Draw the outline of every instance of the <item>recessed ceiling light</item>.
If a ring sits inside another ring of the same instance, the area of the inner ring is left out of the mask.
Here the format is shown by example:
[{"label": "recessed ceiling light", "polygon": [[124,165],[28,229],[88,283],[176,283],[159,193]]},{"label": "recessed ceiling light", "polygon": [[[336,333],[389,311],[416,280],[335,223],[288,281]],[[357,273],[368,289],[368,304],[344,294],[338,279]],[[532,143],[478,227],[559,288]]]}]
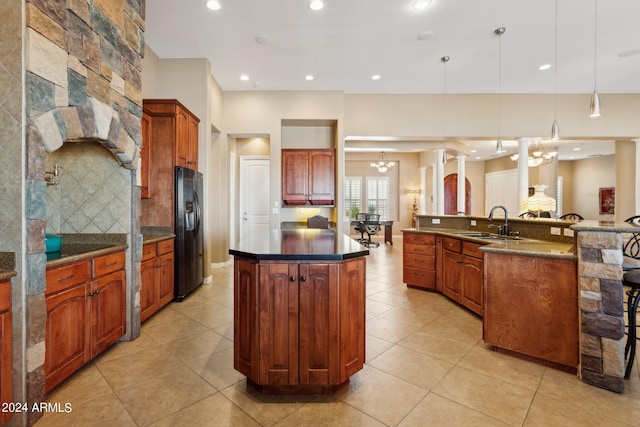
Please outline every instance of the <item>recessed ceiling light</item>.
[{"label": "recessed ceiling light", "polygon": [[378,74],[374,74],[376,75],[372,75],[371,79],[376,81],[381,79],[381,76]]},{"label": "recessed ceiling light", "polygon": [[551,68],[551,64],[544,64],[540,66],[539,65],[538,70],[542,71],[547,70]]},{"label": "recessed ceiling light", "polygon": [[266,35],[259,35],[255,37],[255,41],[259,44],[266,44],[270,41],[270,37]]},{"label": "recessed ceiling light", "polygon": [[628,57],[640,54],[640,49],[633,49],[625,51],[618,53],[618,55],[617,56],[622,58],[624,57]]},{"label": "recessed ceiling light", "polygon": [[320,0],[312,0],[309,4],[309,8],[312,10],[317,11],[321,10],[324,6],[323,2]]},{"label": "recessed ceiling light", "polygon": [[477,149],[473,149],[469,151],[472,153],[476,153],[477,151]]},{"label": "recessed ceiling light", "polygon": [[431,0],[415,0],[414,2],[413,0],[412,7],[416,10],[423,10],[429,6],[431,5]]},{"label": "recessed ceiling light", "polygon": [[476,156],[475,159],[479,159],[478,160],[482,158],[480,156]]},{"label": "recessed ceiling light", "polygon": [[421,41],[423,41],[431,39],[436,34],[432,31],[428,30],[422,32],[417,35],[417,39]]},{"label": "recessed ceiling light", "polygon": [[240,80],[244,81],[248,81],[249,80],[249,76],[245,74],[243,74],[240,76]]},{"label": "recessed ceiling light", "polygon": [[306,75],[305,78],[305,80],[310,81],[314,80],[314,76],[312,75]]},{"label": "recessed ceiling light", "polygon": [[578,147],[576,148],[571,149],[574,151],[579,151],[582,149]]},{"label": "recessed ceiling light", "polygon": [[221,8],[221,4],[216,0],[208,0],[206,4],[207,8],[211,9],[212,10],[218,10]]}]

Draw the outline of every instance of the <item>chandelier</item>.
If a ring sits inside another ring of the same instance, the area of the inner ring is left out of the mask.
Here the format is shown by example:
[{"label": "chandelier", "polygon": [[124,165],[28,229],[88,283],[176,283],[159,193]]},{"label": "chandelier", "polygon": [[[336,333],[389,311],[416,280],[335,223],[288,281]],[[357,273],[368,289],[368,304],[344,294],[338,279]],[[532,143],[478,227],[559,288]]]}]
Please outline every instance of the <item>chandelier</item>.
[{"label": "chandelier", "polygon": [[[539,139],[535,139],[529,142],[528,151],[528,167],[534,167],[551,163],[558,153],[555,151],[551,151],[547,152]],[[518,154],[515,154],[510,157],[513,161],[518,161]]]},{"label": "chandelier", "polygon": [[370,164],[370,166],[377,169],[379,173],[385,173],[395,165],[395,162],[386,162],[386,156],[384,152],[384,151],[380,152],[380,153],[378,157],[378,161]]}]

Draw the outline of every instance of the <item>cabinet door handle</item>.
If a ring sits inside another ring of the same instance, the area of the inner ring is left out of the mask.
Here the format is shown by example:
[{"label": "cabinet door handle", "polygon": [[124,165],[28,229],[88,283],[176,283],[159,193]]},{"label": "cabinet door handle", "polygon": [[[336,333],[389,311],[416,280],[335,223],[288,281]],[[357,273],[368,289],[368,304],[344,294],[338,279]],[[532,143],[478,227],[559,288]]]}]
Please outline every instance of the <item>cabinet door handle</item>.
[{"label": "cabinet door handle", "polygon": [[99,288],[98,290],[97,288],[93,293],[94,295],[98,295],[100,292]]},{"label": "cabinet door handle", "polygon": [[115,261],[110,263],[105,264],[106,267],[112,266],[117,264],[118,262],[119,261]]},{"label": "cabinet door handle", "polygon": [[295,276],[291,276],[290,279],[291,282],[295,282],[296,281],[296,277]]},{"label": "cabinet door handle", "polygon": [[160,268],[164,265],[162,263],[158,263],[156,266],[158,268]]},{"label": "cabinet door handle", "polygon": [[72,274],[66,277],[60,278],[57,279],[58,282],[69,280],[73,278],[74,276],[74,274]]},{"label": "cabinet door handle", "polygon": [[301,276],[301,280],[302,282],[306,282],[307,281],[307,277],[305,276]]},{"label": "cabinet door handle", "polygon": [[87,294],[87,296],[92,297],[94,293],[95,292],[91,292]]}]

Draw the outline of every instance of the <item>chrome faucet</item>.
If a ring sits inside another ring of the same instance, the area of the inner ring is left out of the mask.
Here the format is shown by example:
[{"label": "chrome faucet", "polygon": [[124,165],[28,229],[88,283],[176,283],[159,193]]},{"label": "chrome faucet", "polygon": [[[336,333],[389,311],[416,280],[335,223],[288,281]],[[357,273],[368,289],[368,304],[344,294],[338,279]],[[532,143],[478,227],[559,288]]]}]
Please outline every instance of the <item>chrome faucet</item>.
[{"label": "chrome faucet", "polygon": [[511,233],[509,232],[508,217],[508,212],[506,207],[501,205],[497,205],[492,208],[488,217],[488,220],[491,221],[493,220],[494,211],[498,208],[502,209],[504,211],[505,219],[504,226],[499,226],[498,229],[498,234],[507,236]]}]

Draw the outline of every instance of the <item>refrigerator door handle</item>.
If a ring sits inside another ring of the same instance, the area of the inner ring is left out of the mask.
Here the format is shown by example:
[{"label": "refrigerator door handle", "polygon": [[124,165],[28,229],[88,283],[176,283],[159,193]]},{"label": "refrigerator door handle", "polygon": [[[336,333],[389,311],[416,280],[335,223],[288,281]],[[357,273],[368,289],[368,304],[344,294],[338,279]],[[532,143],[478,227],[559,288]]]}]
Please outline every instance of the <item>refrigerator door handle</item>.
[{"label": "refrigerator door handle", "polygon": [[197,235],[199,231],[200,226],[201,214],[199,201],[198,197],[197,192],[194,191],[193,194],[194,198],[195,210],[195,214],[196,216],[195,221],[194,234]]}]

